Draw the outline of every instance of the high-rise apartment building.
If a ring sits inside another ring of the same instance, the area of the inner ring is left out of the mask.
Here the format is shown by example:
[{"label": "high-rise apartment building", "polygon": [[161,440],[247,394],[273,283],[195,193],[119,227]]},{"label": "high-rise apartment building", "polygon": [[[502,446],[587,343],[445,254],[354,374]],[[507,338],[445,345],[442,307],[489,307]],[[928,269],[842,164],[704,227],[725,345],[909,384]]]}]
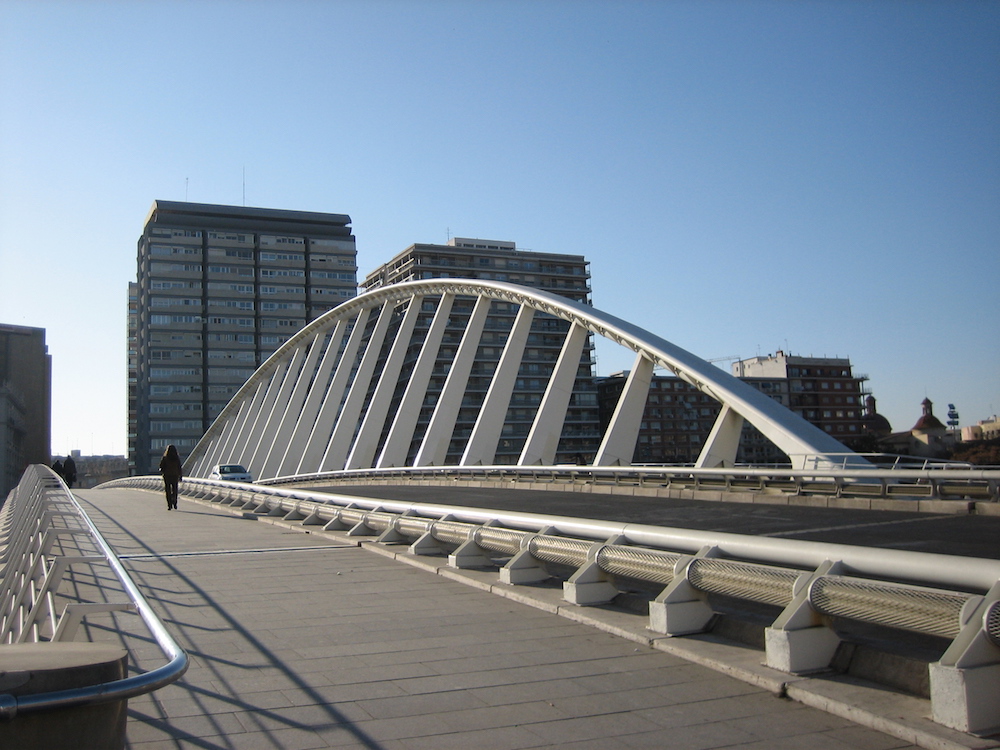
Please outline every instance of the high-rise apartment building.
[{"label": "high-rise apartment building", "polygon": [[[849,358],[805,357],[790,355],[780,350],[774,354],[737,361],[732,364],[732,374],[771,397],[847,446],[852,447],[864,434],[864,399],[870,392],[865,386],[867,375],[855,375]],[[741,445],[746,461],[767,462],[765,452],[775,450],[756,430],[745,426]]]},{"label": "high-rise apartment building", "polygon": [[49,464],[51,445],[51,360],[45,341],[45,329],[11,325],[0,324],[0,503],[18,482],[25,468],[30,464]]},{"label": "high-rise apartment building", "polygon": [[129,455],[131,469],[139,474],[155,472],[164,447],[174,443],[183,455],[191,450],[235,392],[270,354],[311,320],[357,294],[356,244],[347,215],[163,201],[154,201],[138,243],[138,271],[134,299],[130,290],[130,316],[134,305],[134,371],[130,344]]},{"label": "high-rise apartment building", "polygon": [[[515,242],[459,238],[454,238],[446,245],[414,244],[366,277],[362,286],[367,290],[399,282],[436,278],[464,278],[510,282],[551,292],[585,304],[590,304],[589,264],[583,256],[518,250]],[[514,463],[519,456],[569,326],[564,321],[539,313],[532,322],[523,365],[519,374],[496,455],[497,464]],[[480,343],[468,388],[451,441],[447,462],[457,463],[474,426],[487,389],[517,311],[514,304],[494,301]],[[585,345],[557,454],[557,463],[591,461],[600,442],[600,428],[596,386],[593,375],[593,338]],[[430,387],[440,391],[473,307],[473,299],[457,298],[452,309],[450,328],[439,353]],[[412,460],[433,412],[433,396],[422,410],[408,460]],[[428,302],[427,312],[414,335],[414,340],[423,340],[434,306]],[[414,346],[400,380],[404,383],[418,354]]]}]

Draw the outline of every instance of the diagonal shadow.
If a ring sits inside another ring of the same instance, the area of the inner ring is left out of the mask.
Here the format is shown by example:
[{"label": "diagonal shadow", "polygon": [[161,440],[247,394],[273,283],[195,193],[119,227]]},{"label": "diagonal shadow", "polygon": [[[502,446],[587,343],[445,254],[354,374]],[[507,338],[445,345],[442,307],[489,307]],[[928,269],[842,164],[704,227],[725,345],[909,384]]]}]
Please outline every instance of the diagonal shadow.
[{"label": "diagonal shadow", "polygon": [[[102,520],[102,532],[113,547],[118,547],[103,529],[111,527],[128,541],[146,551],[168,570],[162,573],[149,573],[136,569],[127,558],[123,561],[136,581],[153,602],[164,607],[194,607],[189,603],[173,601],[148,593],[152,591],[165,591],[147,583],[147,578],[168,575],[173,577],[175,582],[182,582],[204,602],[196,607],[208,606],[221,617],[231,631],[238,633],[262,659],[261,663],[233,665],[243,669],[274,668],[329,716],[331,726],[341,726],[363,747],[379,750],[382,746],[329,703],[308,683],[284,664],[280,658],[235,617],[214,602],[210,594],[173,564],[169,558],[157,555],[155,550],[119,521],[92,503],[78,496],[78,500],[88,507],[88,512],[96,523],[98,514]],[[225,675],[215,668],[215,664],[232,665],[231,661],[202,656],[204,668],[210,669],[216,682],[227,687],[229,695],[219,692],[213,692],[188,683],[183,677],[175,684],[184,687],[203,711],[203,715],[223,734],[222,728],[214,718],[202,699],[211,698],[246,711],[248,715],[264,717],[274,722],[275,730],[259,722],[259,730],[277,746],[281,746],[273,733],[278,728],[314,730],[318,727],[282,717],[280,712],[241,700]],[[129,708],[129,715],[171,734],[175,741],[179,740],[208,748],[237,747],[232,744],[218,745],[173,728],[160,706],[161,715],[158,719]],[[180,634],[191,647],[190,653],[204,653],[196,648],[185,629],[190,626],[176,619],[170,619],[182,629]],[[154,693],[151,697],[155,705],[160,703],[158,697]],[[178,595],[185,592],[171,591]],[[147,558],[143,562],[154,562]]]}]

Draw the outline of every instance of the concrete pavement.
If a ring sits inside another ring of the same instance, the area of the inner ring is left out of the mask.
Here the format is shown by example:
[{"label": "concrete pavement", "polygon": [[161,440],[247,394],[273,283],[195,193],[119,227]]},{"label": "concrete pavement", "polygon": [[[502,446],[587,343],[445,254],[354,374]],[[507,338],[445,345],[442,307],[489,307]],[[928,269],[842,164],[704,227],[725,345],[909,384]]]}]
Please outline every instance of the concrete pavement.
[{"label": "concrete pavement", "polygon": [[[998,747],[998,743],[944,730],[922,718],[928,702],[846,682],[792,679],[761,666],[758,652],[706,639],[651,639],[640,618],[604,609],[567,607],[556,589],[499,586],[493,573],[450,570],[438,559],[407,559],[400,551],[332,533],[307,532],[181,498],[179,511],[168,512],[161,494],[131,490],[83,490],[76,493],[173,635],[192,657],[192,665],[180,682],[130,702],[128,736],[130,748],[448,748],[821,748]],[[156,666],[154,650],[149,646],[140,656]],[[893,734],[872,730],[843,717],[853,718]]]}]

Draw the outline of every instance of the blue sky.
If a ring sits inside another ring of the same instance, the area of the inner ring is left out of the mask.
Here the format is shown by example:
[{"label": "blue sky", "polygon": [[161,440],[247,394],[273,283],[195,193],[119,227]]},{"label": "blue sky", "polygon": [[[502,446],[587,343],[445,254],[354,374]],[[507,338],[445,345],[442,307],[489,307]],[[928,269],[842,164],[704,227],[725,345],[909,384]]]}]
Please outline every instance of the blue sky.
[{"label": "blue sky", "polygon": [[[548,1],[422,2],[69,2],[0,0],[0,322],[45,328],[53,363],[53,452],[120,453],[125,451],[125,314],[127,281],[134,280],[136,242],[153,199],[162,199],[347,213],[353,218],[361,276],[414,242],[445,242],[449,235],[509,240],[532,250],[584,254],[591,262],[594,304],[707,359],[774,353],[851,357],[896,430],[912,427],[927,396],[941,418],[953,402],[968,425],[1000,409],[1000,2],[590,2]],[[629,367],[632,357],[601,350],[600,374]]]}]

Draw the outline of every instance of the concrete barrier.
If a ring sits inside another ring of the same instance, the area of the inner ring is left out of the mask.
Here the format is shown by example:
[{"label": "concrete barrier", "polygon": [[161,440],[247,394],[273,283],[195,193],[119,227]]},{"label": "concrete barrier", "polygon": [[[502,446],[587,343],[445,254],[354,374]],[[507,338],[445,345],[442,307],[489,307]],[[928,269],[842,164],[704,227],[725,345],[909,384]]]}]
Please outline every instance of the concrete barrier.
[{"label": "concrete barrier", "polygon": [[[122,679],[126,674],[127,654],[124,648],[111,644],[80,642],[53,642],[0,645],[0,700],[7,704],[27,696],[93,686]],[[74,747],[85,747],[95,750],[120,750],[124,748],[128,700],[122,700],[74,706],[18,715],[7,721],[0,722],[0,747],[22,750],[63,750]]]}]

